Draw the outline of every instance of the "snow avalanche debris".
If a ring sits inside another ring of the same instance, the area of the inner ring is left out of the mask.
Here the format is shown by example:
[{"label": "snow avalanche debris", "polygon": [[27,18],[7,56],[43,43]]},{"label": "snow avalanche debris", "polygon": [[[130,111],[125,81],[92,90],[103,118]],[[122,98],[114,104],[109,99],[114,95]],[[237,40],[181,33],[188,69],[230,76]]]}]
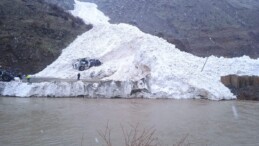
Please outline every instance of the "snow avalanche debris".
[{"label": "snow avalanche debris", "polygon": [[[117,90],[124,93],[122,94],[109,92],[117,88],[109,87],[105,87],[105,84],[95,87],[100,89],[88,90],[85,89],[86,83],[81,82],[69,83],[38,83],[34,85],[23,85],[26,83],[7,83],[2,95],[21,96],[72,96],[85,95],[91,92],[102,91],[101,95],[108,98],[113,96],[132,97],[133,83],[145,79],[144,84],[146,91],[141,97],[150,98],[173,98],[178,99],[201,98],[206,98],[214,100],[227,99],[235,99],[236,97],[220,81],[220,77],[231,74],[244,75],[259,75],[259,60],[250,59],[246,56],[238,58],[227,58],[210,56],[203,70],[202,69],[206,59],[189,54],[181,51],[171,44],[161,38],[144,33],[134,26],[127,24],[110,24],[108,19],[102,12],[98,10],[95,4],[76,1],[75,10],[71,11],[72,14],[81,18],[87,23],[93,24],[93,29],[81,35],[72,43],[67,48],[63,49],[61,56],[44,70],[35,75],[38,77],[44,77],[68,79],[76,78],[78,72],[71,67],[72,60],[80,58],[88,57],[100,59],[104,64],[98,67],[93,67],[80,73],[82,79],[91,79],[100,80],[103,82],[113,81],[123,83]],[[52,91],[57,89],[58,92]],[[110,82],[107,86],[111,86]],[[93,95],[98,96],[98,94]]]}]

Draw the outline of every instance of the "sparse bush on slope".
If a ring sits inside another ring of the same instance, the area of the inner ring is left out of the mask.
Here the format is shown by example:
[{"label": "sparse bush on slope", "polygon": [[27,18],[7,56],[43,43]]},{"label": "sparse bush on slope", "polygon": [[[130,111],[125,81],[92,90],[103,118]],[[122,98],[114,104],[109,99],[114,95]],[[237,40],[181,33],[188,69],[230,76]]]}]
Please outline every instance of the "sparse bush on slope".
[{"label": "sparse bush on slope", "polygon": [[49,4],[42,0],[1,0],[0,5],[0,65],[7,67],[17,68],[26,73],[35,73],[42,70],[48,65],[54,61],[60,54],[62,49],[72,42],[77,36],[87,31],[93,27],[90,25],[86,25],[80,18],[76,18],[69,13],[66,12],[61,8],[53,4]]}]

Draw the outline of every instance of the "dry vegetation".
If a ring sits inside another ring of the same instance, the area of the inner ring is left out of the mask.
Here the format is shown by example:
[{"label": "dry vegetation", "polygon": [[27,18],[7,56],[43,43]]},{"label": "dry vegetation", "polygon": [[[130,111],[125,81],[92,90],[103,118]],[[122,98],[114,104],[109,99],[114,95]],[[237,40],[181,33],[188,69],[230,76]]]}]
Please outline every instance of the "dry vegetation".
[{"label": "dry vegetation", "polygon": [[83,20],[79,18],[73,16],[69,13],[65,11],[61,8],[53,4],[49,4],[42,0],[0,0],[0,65],[4,67],[8,67],[20,69],[24,73],[34,73],[40,71],[55,60],[60,54],[62,49],[63,49],[68,45],[79,35],[87,31],[93,26],[84,24]]},{"label": "dry vegetation", "polygon": [[[138,124],[136,125],[130,125],[127,127],[126,128],[122,125],[121,124],[121,129],[123,136],[124,146],[160,146],[159,138],[156,135],[156,130],[153,128],[143,128]],[[106,146],[113,146],[112,137],[112,131],[110,127],[108,122],[106,126],[103,130],[98,131],[98,133],[101,138]],[[171,145],[173,146],[190,146],[191,144],[187,141],[188,135],[187,135],[174,144]]]}]

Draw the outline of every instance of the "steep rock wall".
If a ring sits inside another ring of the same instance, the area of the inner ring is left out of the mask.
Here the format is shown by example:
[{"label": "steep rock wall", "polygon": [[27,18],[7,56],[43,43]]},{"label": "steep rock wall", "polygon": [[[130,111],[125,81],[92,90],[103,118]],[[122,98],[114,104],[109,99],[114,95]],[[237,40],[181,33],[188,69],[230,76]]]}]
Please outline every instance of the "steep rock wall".
[{"label": "steep rock wall", "polygon": [[231,90],[237,97],[237,99],[246,100],[259,100],[259,77],[257,76],[241,76],[233,75],[229,75],[221,78],[221,82]]}]

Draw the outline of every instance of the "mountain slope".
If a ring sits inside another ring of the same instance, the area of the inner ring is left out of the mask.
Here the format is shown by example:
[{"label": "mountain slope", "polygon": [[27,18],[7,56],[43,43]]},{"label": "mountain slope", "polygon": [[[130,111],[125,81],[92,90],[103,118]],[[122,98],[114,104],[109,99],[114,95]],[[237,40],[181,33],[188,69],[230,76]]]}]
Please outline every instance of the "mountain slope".
[{"label": "mountain slope", "polygon": [[[85,3],[76,1],[76,6],[72,14],[81,18],[86,22],[90,22],[94,26],[92,30],[82,35],[78,38],[66,48],[62,52],[58,59],[42,71],[35,75],[37,77],[45,77],[52,78],[54,77],[74,80],[78,71],[72,68],[71,64],[73,59],[89,56],[100,59],[103,64],[97,67],[93,67],[84,71],[80,72],[82,80],[94,80],[99,82],[89,86],[88,82],[77,82],[77,87],[73,87],[69,86],[59,89],[59,93],[51,92],[54,96],[60,93],[64,90],[74,89],[66,96],[77,94],[88,96],[91,93],[90,97],[116,97],[118,92],[121,93],[119,97],[127,98],[134,97],[159,98],[207,98],[216,100],[223,99],[231,99],[235,98],[231,92],[220,82],[220,77],[231,74],[246,75],[258,75],[258,70],[259,60],[250,59],[249,57],[233,58],[220,58],[212,56],[207,60],[179,50],[173,45],[160,38],[144,33],[134,26],[126,24],[112,24],[108,23],[109,18],[106,18],[100,11],[96,9],[96,5],[91,3]],[[42,87],[38,87],[42,89],[36,95],[46,93]],[[27,92],[27,96],[34,94],[34,92]],[[132,86],[132,81],[138,83]],[[83,90],[80,92],[74,91],[77,89]],[[85,87],[91,87],[91,90],[86,89]],[[99,15],[93,15],[91,12]],[[142,90],[143,92],[138,95]]]},{"label": "mountain slope", "polygon": [[42,0],[0,0],[0,5],[0,65],[6,67],[18,68],[25,73],[35,73],[43,69],[57,58],[60,54],[62,49],[72,42],[77,36],[88,30],[93,27],[90,25],[85,25],[81,19],[75,17],[70,14],[65,12],[60,8],[54,5],[47,4]]},{"label": "mountain slope", "polygon": [[[259,0],[253,0],[246,1],[242,0],[217,0],[219,1],[211,0],[161,0],[157,1],[151,0],[80,0],[82,1],[97,3],[99,9],[111,18],[111,22],[116,23],[126,23],[135,25],[143,31],[148,33],[162,37],[169,42],[176,44],[177,47],[184,51],[200,56],[207,56],[211,55],[231,57],[246,55],[256,58],[259,57],[259,21],[258,17],[259,13]],[[69,0],[60,0],[63,2]]]},{"label": "mountain slope", "polygon": [[52,4],[57,5],[57,6],[67,10],[72,10],[74,8],[74,4],[75,4],[74,0],[43,0],[46,2]]},{"label": "mountain slope", "polygon": [[[40,97],[44,96],[61,97],[82,96],[92,98],[110,98],[114,97],[131,98],[172,98],[179,99],[202,98],[215,100],[228,99],[234,99],[236,98],[227,87],[222,84],[220,80],[222,76],[233,74],[240,75],[259,75],[259,59],[252,59],[246,56],[238,58],[227,58],[211,56],[207,58],[199,57],[193,55],[179,50],[173,45],[161,38],[142,32],[138,28],[128,24],[112,24],[108,22],[109,18],[105,16],[102,12],[98,10],[95,4],[76,1],[75,9],[70,13],[81,18],[86,22],[93,24],[93,29],[81,35],[62,51],[61,55],[51,64],[42,71],[34,75],[34,77],[47,78],[59,78],[53,82],[45,82],[29,84],[18,82],[10,82],[0,84],[0,94],[5,96]],[[88,56],[99,59],[103,65],[96,67],[92,67],[86,70],[80,72],[81,76],[81,80],[77,82],[76,78],[78,71],[72,67],[71,63],[75,59]]]}]

